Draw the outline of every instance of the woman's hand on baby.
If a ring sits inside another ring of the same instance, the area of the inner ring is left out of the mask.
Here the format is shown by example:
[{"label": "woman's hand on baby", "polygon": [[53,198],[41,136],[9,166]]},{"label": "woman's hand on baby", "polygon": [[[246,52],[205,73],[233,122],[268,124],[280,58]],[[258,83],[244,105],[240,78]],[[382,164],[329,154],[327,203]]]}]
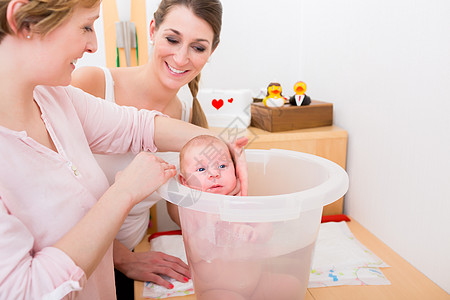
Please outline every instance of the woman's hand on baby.
[{"label": "woman's hand on baby", "polygon": [[133,160],[123,171],[117,173],[114,184],[115,188],[120,190],[129,194],[134,204],[138,203],[152,193],[170,178],[176,175],[176,170],[175,166],[168,163],[162,159],[148,152],[140,152]]},{"label": "woman's hand on baby", "polygon": [[169,289],[173,288],[173,285],[162,277],[162,274],[183,283],[188,281],[191,275],[190,274],[189,267],[179,258],[161,252],[150,251],[146,252],[129,252],[132,254],[127,256],[127,258],[120,262],[115,261],[115,267],[123,273],[129,278],[141,281],[149,281]]},{"label": "woman's hand on baby", "polygon": [[[242,137],[238,138],[232,142],[227,144],[234,161],[235,165],[236,173],[237,178],[240,185],[237,185],[238,189],[240,187],[240,195],[247,196],[248,192],[248,174],[247,165],[244,148],[248,142],[248,137]],[[239,194],[237,191],[234,195]]]}]

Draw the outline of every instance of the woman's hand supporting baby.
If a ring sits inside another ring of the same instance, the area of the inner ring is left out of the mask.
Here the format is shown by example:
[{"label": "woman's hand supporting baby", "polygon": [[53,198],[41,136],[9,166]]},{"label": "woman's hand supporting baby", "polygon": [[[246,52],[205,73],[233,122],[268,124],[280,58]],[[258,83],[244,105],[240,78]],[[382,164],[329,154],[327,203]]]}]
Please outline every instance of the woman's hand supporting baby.
[{"label": "woman's hand supporting baby", "polygon": [[[160,275],[165,275],[178,281],[183,282],[187,282],[190,277],[189,267],[183,261],[176,257],[159,252],[150,251],[146,252],[132,252],[116,239],[114,242],[114,255],[115,267],[129,278],[142,281],[150,281],[169,289],[174,287]],[[137,203],[155,191],[161,185],[176,174],[176,170],[174,165],[169,164],[162,159],[147,152],[140,152],[133,160],[127,168],[122,171],[117,173],[114,187],[126,187],[125,192],[129,193],[133,203]]]},{"label": "woman's hand supporting baby", "polygon": [[152,251],[144,252],[132,252],[117,240],[114,241],[114,254],[115,268],[124,274],[129,278],[141,281],[150,281],[169,289],[173,288],[173,285],[162,277],[163,274],[180,282],[187,282],[191,276],[189,268],[182,260],[176,257],[159,252]]},{"label": "woman's hand supporting baby", "polygon": [[148,152],[140,152],[133,160],[123,171],[117,173],[113,187],[129,194],[134,205],[138,203],[155,191],[170,178],[176,175],[176,169],[174,165],[168,163],[162,159]]},{"label": "woman's hand supporting baby", "polygon": [[245,156],[245,151],[244,147],[248,144],[248,137],[241,137],[236,139],[232,142],[227,144],[234,162],[235,167],[236,171],[237,183],[235,189],[228,195],[243,196],[248,196],[248,175],[247,164]]}]

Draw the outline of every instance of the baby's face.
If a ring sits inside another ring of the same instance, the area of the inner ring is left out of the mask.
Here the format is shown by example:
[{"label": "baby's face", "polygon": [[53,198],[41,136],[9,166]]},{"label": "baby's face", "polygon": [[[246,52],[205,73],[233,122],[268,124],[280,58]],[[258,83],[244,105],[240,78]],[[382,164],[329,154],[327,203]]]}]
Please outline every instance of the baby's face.
[{"label": "baby's face", "polygon": [[191,147],[187,153],[185,153],[182,164],[183,164],[183,173],[179,175],[181,183],[191,188],[207,192],[219,194],[228,194],[235,188],[236,184],[235,168],[227,148],[218,143],[210,143],[205,145],[196,145]]}]

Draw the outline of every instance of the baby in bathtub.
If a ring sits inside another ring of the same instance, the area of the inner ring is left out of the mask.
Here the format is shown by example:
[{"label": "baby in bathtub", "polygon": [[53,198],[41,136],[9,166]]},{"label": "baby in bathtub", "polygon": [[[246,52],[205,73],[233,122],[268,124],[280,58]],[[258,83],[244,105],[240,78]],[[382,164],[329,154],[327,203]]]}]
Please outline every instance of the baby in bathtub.
[{"label": "baby in bathtub", "polygon": [[[265,249],[259,245],[266,243],[272,237],[273,229],[271,223],[242,223],[221,221],[219,216],[200,212],[191,211],[187,214],[183,214],[182,224],[189,224],[189,230],[193,232],[184,236],[198,300],[220,299],[235,300],[247,299],[258,300],[272,299],[287,300],[300,298],[300,283],[298,279],[286,274],[268,272],[263,270],[263,258],[257,259],[258,249]],[[225,143],[216,137],[206,135],[197,137],[189,141],[180,152],[180,172],[179,179],[182,184],[191,188],[206,192],[228,195],[235,189],[237,182],[233,160]],[[270,288],[276,286],[276,291]]]}]

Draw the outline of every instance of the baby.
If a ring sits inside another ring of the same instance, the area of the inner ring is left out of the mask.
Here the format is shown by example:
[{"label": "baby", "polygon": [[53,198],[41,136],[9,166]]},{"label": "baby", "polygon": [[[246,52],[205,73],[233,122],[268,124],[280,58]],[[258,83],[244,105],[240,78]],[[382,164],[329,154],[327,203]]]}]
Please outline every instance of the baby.
[{"label": "baby", "polygon": [[180,172],[179,179],[182,184],[195,189],[207,192],[219,194],[228,194],[232,192],[236,186],[237,182],[233,160],[226,144],[216,137],[207,135],[201,135],[190,140],[182,149],[180,153]]},{"label": "baby", "polygon": [[[230,195],[236,188],[237,181],[234,164],[231,155],[227,146],[223,141],[213,136],[203,135],[191,139],[182,149],[180,153],[180,170],[179,179],[182,184],[196,190],[217,194]],[[259,241],[266,241],[271,237],[272,231],[267,229],[272,226],[262,223],[231,223],[232,231],[239,240],[254,242]],[[223,231],[223,224],[220,224],[221,230]]]},{"label": "baby", "polygon": [[[181,208],[182,224],[188,257],[195,284],[196,292],[198,300],[222,299],[233,300],[250,299],[254,300],[273,299],[295,299],[299,298],[300,283],[297,278],[285,274],[264,272],[263,267],[263,258],[256,259],[252,249],[265,249],[259,245],[266,243],[272,237],[273,229],[271,223],[242,223],[221,221],[218,215],[204,213],[190,210],[185,214]],[[183,148],[180,153],[180,170],[179,179],[182,184],[191,188],[206,192],[227,195],[235,190],[237,182],[234,164],[227,145],[216,137],[203,135],[190,140]]]}]

